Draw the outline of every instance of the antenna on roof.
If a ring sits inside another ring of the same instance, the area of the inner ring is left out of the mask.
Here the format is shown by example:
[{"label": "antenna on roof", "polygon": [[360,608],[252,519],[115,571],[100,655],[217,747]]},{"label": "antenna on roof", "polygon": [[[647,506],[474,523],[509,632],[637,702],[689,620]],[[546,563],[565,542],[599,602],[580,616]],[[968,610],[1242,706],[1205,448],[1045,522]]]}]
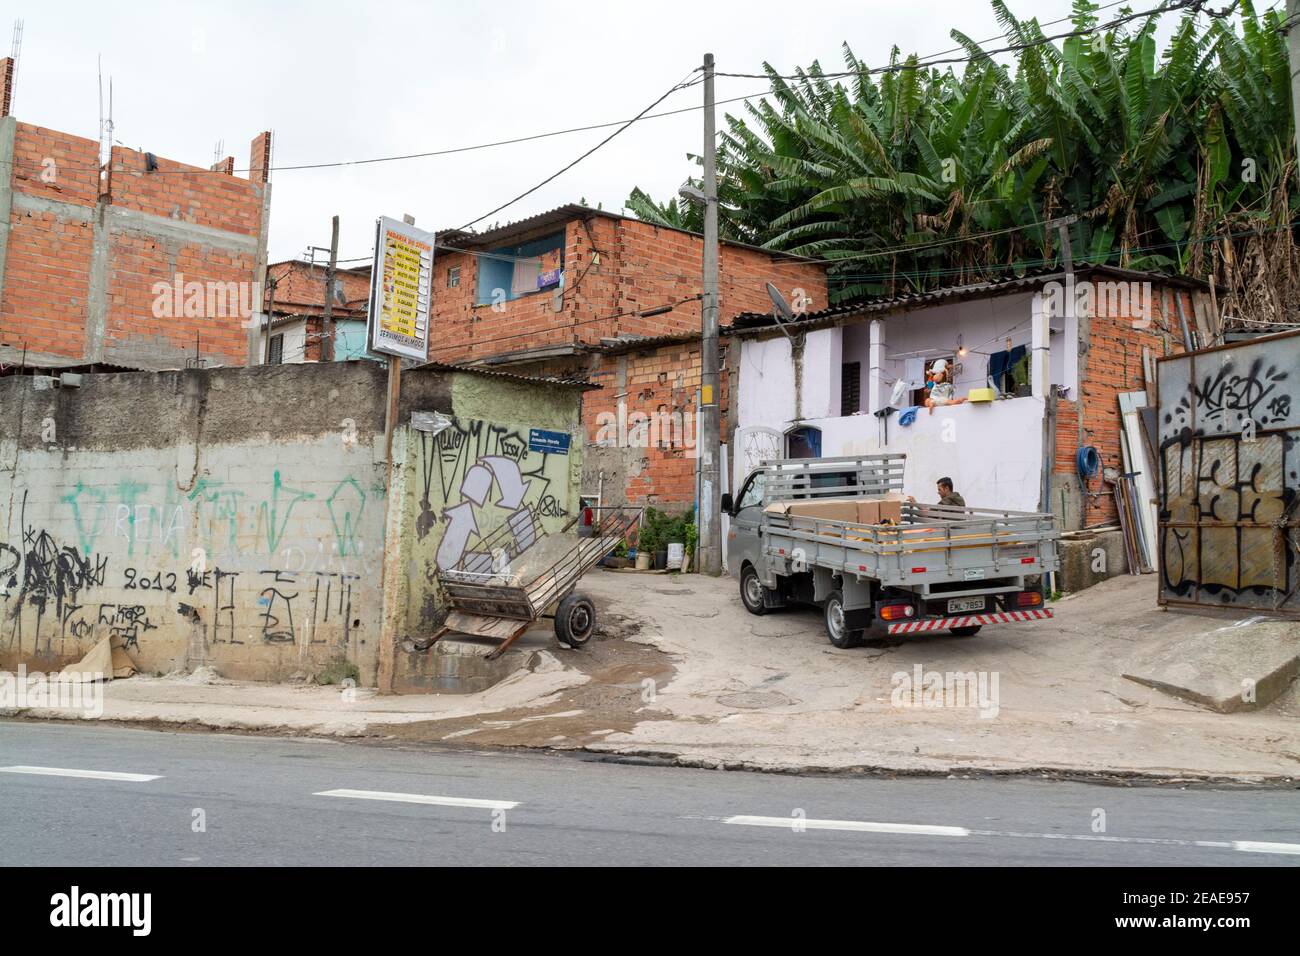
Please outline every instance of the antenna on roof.
[{"label": "antenna on roof", "polygon": [[792,338],[784,323],[795,321],[795,317],[791,308],[781,293],[772,283],[768,282],[766,288],[769,296],[773,303],[773,316],[778,326],[788,339],[792,342]]},{"label": "antenna on roof", "polygon": [[21,49],[24,24],[23,19],[16,19],[14,26],[11,48],[11,58],[12,62],[9,89],[9,101],[4,115],[13,115],[13,103]]}]

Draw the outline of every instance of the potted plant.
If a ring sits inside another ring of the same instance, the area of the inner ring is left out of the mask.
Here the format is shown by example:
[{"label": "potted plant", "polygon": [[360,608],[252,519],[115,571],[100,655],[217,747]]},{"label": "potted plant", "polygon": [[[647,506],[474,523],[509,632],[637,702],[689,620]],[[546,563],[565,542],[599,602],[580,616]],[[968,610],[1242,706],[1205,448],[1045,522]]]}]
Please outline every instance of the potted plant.
[{"label": "potted plant", "polygon": [[659,566],[659,551],[665,547],[662,539],[664,514],[654,508],[647,508],[642,518],[637,537],[637,547],[638,553],[637,568],[643,570]]}]

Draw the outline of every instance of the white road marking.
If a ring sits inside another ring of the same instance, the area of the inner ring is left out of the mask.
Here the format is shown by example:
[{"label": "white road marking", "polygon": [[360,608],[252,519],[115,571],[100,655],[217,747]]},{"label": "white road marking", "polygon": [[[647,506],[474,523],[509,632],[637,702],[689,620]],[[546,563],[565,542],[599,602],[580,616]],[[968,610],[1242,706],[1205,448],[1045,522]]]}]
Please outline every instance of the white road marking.
[{"label": "white road marking", "polygon": [[503,810],[513,809],[520,804],[516,801],[509,801],[441,796],[424,794],[348,789],[335,789],[315,793],[314,795],[370,800],[434,805],[443,806]]},{"label": "white road marking", "polygon": [[964,827],[822,819],[802,819],[795,817],[749,816],[739,815],[725,818],[723,822],[727,824],[798,829],[840,830],[865,832],[962,837],[970,835],[970,831]]},{"label": "white road marking", "polygon": [[796,817],[749,816],[739,815],[720,819],[722,823],[799,830],[833,830],[914,835],[957,836],[976,836],[1133,844],[1162,845],[1234,850],[1243,852],[1300,855],[1300,844],[1257,841],[1223,841],[1113,836],[1093,834],[1042,833],[970,829],[963,827],[825,819],[801,819]]},{"label": "white road marking", "polygon": [[0,772],[40,775],[137,782],[147,782],[160,779],[162,775],[153,775],[133,773],[33,766],[16,765],[14,766],[0,767]]},{"label": "white road marking", "polygon": [[1235,850],[1245,852],[1266,853],[1296,855],[1300,855],[1300,844],[1254,841],[1234,841],[1231,846]]}]

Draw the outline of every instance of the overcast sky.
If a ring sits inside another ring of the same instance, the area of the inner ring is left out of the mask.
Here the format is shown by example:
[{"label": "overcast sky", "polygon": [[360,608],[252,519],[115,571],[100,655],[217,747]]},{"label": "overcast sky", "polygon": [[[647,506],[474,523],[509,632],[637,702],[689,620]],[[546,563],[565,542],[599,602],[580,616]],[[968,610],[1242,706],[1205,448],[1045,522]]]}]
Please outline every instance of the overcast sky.
[{"label": "overcast sky", "polygon": [[[247,167],[250,141],[263,128],[275,131],[275,166],[344,161],[451,148],[632,117],[681,79],[711,50],[721,71],[758,72],[765,59],[786,71],[819,58],[827,70],[840,69],[844,41],[869,63],[886,63],[892,45],[927,56],[952,48],[952,27],[980,40],[999,34],[991,6],[981,0],[866,0],[804,3],[712,0],[582,3],[504,0],[490,4],[433,2],[191,3],[29,2],[6,5],[26,22],[13,110],[20,120],[92,138],[98,137],[97,56],[113,81],[115,137],[121,144],[196,165],[210,165],[219,139],[240,170]],[[272,261],[297,257],[309,245],[328,245],[330,215],[342,216],[341,258],[369,255],[375,216],[411,214],[425,227],[461,226],[555,172],[609,134],[596,130],[464,154],[322,170],[274,171],[270,250]],[[701,148],[701,114],[697,112],[638,123],[559,179],[480,225],[509,221],[580,199],[618,211],[634,185],[665,199],[694,170],[684,156]],[[1070,0],[1009,0],[1015,14],[1047,22],[1069,14]],[[719,78],[718,99],[762,91],[762,80]],[[659,110],[697,105],[701,87],[674,93]]]}]

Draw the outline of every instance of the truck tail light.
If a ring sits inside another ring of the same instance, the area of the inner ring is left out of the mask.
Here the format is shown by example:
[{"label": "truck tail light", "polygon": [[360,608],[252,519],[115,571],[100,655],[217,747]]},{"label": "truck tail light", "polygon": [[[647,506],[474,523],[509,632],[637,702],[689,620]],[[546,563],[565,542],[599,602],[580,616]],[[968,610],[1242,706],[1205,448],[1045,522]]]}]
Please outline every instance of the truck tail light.
[{"label": "truck tail light", "polygon": [[902,603],[891,604],[883,605],[880,610],[880,616],[882,620],[891,621],[913,617],[916,613],[913,605]]},{"label": "truck tail light", "polygon": [[1039,592],[1029,591],[1018,593],[1016,601],[1018,607],[1035,607],[1042,604],[1042,596]]}]

